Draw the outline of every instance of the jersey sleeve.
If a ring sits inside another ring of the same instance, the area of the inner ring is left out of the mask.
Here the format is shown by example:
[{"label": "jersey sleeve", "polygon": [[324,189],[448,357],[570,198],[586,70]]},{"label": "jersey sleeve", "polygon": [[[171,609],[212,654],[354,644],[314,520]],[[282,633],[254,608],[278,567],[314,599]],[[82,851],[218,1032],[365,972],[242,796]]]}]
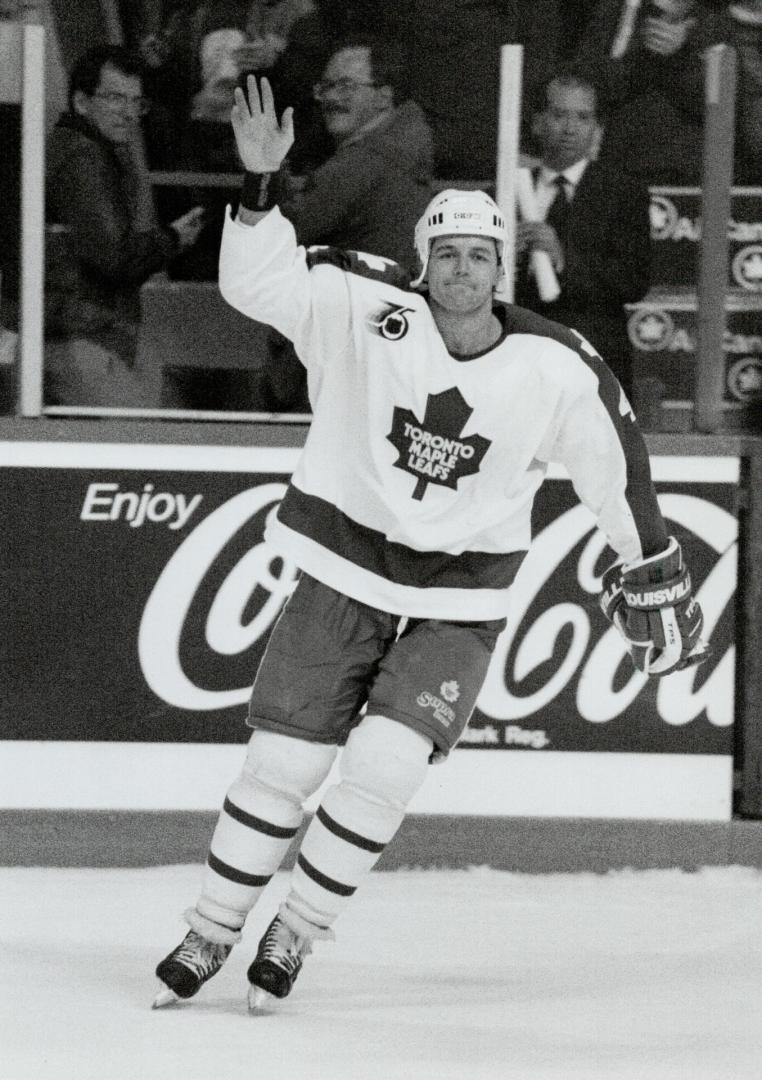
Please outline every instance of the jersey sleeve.
[{"label": "jersey sleeve", "polygon": [[328,264],[312,269],[312,262],[305,248],[298,245],[293,227],[276,207],[254,225],[244,225],[228,212],[224,226],[219,259],[219,288],[224,299],[244,315],[275,328],[292,342],[301,361],[309,368],[317,366],[346,349],[351,341],[351,305],[346,275],[340,266]]},{"label": "jersey sleeve", "polygon": [[594,514],[611,547],[627,562],[657,554],[666,548],[668,540],[666,527],[660,511],[651,475],[648,451],[630,405],[614,375],[591,349],[589,357],[579,350],[583,364],[573,384],[574,389],[565,395],[549,458],[566,468],[578,497]]}]

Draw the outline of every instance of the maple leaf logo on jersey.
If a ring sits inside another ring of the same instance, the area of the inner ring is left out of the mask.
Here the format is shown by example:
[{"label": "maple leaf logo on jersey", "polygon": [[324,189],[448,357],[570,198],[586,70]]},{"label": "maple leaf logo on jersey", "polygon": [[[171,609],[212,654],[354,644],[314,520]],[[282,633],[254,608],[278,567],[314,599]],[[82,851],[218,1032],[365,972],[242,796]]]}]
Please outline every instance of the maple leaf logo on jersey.
[{"label": "maple leaf logo on jersey", "polygon": [[394,407],[392,431],[387,437],[400,454],[395,466],[413,475],[418,480],[411,497],[417,500],[422,499],[430,482],[455,489],[461,478],[478,472],[483,458],[492,441],[476,434],[465,438],[459,437],[473,410],[466,402],[457,388],[453,388],[435,395],[429,395],[423,420],[419,420],[411,410]]},{"label": "maple leaf logo on jersey", "polygon": [[391,303],[386,303],[383,308],[373,314],[368,316],[367,323],[371,330],[387,340],[394,341],[402,339],[407,333],[409,329],[409,322],[405,316],[415,309]]}]

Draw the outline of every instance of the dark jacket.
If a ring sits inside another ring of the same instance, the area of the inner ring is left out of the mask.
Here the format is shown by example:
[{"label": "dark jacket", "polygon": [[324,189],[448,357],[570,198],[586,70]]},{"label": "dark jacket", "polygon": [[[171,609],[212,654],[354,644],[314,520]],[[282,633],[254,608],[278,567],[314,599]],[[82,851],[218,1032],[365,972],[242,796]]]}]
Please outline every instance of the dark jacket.
[{"label": "dark jacket", "polygon": [[631,351],[626,329],[625,303],[635,302],[644,296],[649,287],[651,250],[648,188],[639,179],[592,161],[585,170],[570,205],[564,270],[559,279],[562,295],[550,305],[540,302],[532,278],[527,275],[527,259],[520,260],[516,277],[516,302],[579,331],[602,356],[629,392],[631,388]]},{"label": "dark jacket", "polygon": [[762,177],[762,23],[748,22],[732,17],[730,11],[723,12],[722,41],[736,49],[737,71],[736,102],[735,183],[740,185],[758,186]]},{"label": "dark jacket", "polygon": [[67,251],[71,273],[69,280],[64,273],[48,284],[49,332],[88,337],[121,327],[127,331],[127,339],[133,336],[139,320],[139,289],[150,275],[164,268],[177,249],[178,239],[173,230],[155,225],[145,207],[147,178],[132,165],[130,156],[104,138],[86,119],[66,113],[59,121],[50,136],[47,161],[46,202],[48,222],[66,226]]},{"label": "dark jacket", "polygon": [[412,270],[415,265],[413,238],[414,226],[432,196],[433,152],[431,131],[418,105],[409,101],[400,105],[388,119],[355,141],[340,145],[330,158],[309,175],[306,188],[294,200],[282,203],[283,212],[294,222],[299,242],[305,245],[320,244],[385,256]]},{"label": "dark jacket", "polygon": [[639,28],[648,13],[644,4],[628,47],[622,58],[612,59],[610,53],[625,0],[600,0],[581,40],[575,63],[582,74],[596,85],[605,128],[603,151],[629,171],[641,175],[651,184],[697,184],[700,178],[704,104],[705,52],[710,46],[722,40],[724,21],[721,13],[705,4],[699,6],[695,23],[682,47],[671,56],[662,57],[643,47],[639,40]]},{"label": "dark jacket", "polygon": [[[494,180],[498,148],[501,47],[503,43],[521,44],[525,50],[522,68],[522,120],[527,129],[529,125],[536,91],[554,72],[560,41],[560,11],[563,6],[558,0],[400,0],[390,5],[399,11],[398,39],[407,50],[409,96],[422,106],[435,134],[436,176],[455,181],[449,186],[458,187],[459,180]],[[388,0],[377,8],[390,7]]]}]

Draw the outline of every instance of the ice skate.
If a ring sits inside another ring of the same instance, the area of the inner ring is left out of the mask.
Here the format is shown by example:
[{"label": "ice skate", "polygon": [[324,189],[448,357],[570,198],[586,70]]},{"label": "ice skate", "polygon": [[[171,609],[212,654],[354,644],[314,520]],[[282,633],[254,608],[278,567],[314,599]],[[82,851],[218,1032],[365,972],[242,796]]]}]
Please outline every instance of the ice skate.
[{"label": "ice skate", "polygon": [[194,930],[190,930],[182,942],[159,963],[155,973],[163,985],[153,1003],[153,1008],[159,1008],[194,996],[203,984],[220,970],[232,948],[232,944],[224,944],[211,941],[203,937]]},{"label": "ice skate", "polygon": [[300,971],[305,957],[311,952],[311,944],[308,938],[299,936],[289,928],[279,916],[275,916],[261,940],[256,957],[248,969],[248,979],[251,984],[249,994],[249,1010],[254,1013],[265,1011],[289,994]]}]

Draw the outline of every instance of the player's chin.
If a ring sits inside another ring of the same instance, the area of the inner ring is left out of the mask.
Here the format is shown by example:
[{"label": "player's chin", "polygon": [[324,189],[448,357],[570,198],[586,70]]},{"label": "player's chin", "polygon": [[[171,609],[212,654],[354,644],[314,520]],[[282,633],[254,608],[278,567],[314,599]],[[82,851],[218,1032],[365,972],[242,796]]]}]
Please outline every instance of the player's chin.
[{"label": "player's chin", "polygon": [[482,291],[470,286],[464,286],[459,284],[443,289],[440,295],[440,303],[448,309],[462,313],[468,313],[481,308],[484,304],[486,298]]}]

